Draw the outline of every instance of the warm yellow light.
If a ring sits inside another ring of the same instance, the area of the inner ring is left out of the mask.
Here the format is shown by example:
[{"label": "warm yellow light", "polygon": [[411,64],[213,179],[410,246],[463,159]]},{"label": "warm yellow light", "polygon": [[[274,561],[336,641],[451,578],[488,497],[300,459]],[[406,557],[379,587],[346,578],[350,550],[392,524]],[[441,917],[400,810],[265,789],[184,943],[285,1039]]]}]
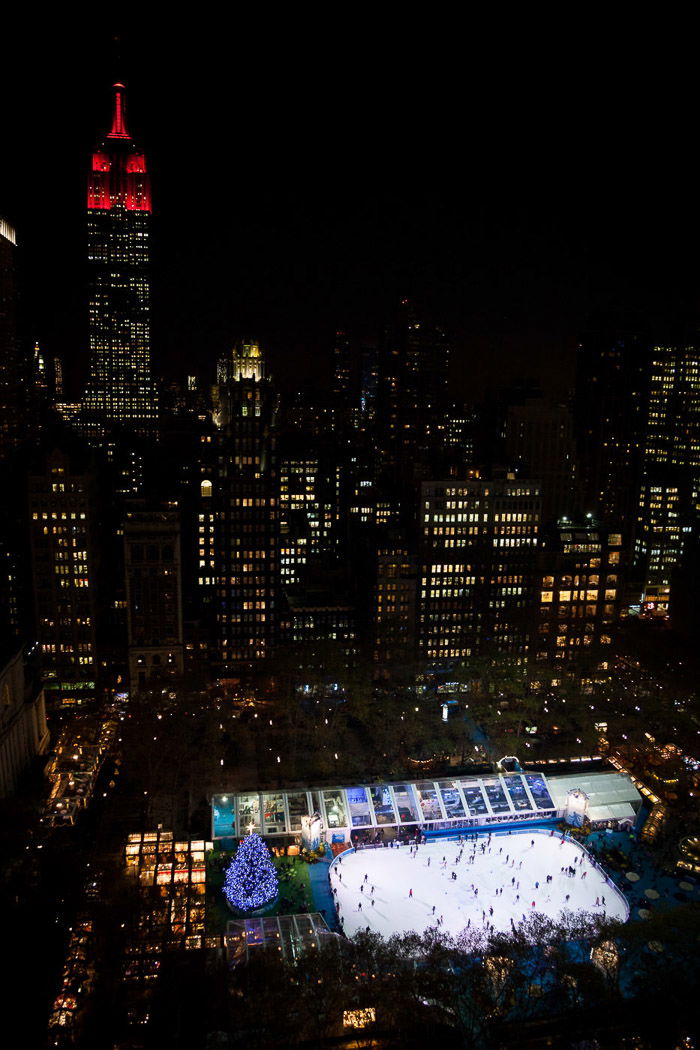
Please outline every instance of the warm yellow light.
[{"label": "warm yellow light", "polygon": [[376,1021],[376,1012],[374,1008],[365,1008],[351,1011],[344,1011],[343,1016],[343,1023],[345,1027],[362,1028]]}]

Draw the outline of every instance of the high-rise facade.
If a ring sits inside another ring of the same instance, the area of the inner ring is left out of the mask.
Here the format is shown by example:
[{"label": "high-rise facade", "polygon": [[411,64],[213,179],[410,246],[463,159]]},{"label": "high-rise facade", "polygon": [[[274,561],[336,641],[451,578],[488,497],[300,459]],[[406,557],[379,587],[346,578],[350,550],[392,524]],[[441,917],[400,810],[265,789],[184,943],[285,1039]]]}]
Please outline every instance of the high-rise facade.
[{"label": "high-rise facade", "polygon": [[438,328],[425,322],[412,302],[402,299],[392,324],[386,327],[380,361],[377,398],[378,434],[383,455],[390,466],[400,466],[410,475],[416,454],[444,443],[444,429],[447,412],[449,345],[445,334]]},{"label": "high-rise facade", "polygon": [[20,441],[22,416],[22,372],[20,364],[17,328],[17,303],[15,269],[16,237],[13,227],[0,216],[0,460],[6,458]]},{"label": "high-rise facade", "polygon": [[454,661],[490,650],[509,653],[519,659],[527,657],[532,630],[531,615],[535,591],[534,568],[541,512],[541,490],[539,482],[517,479],[512,474],[490,481],[476,477],[461,481],[424,482],[422,486],[420,516],[421,527],[420,572],[418,599],[418,646],[420,654],[432,662]]},{"label": "high-rise facade", "polygon": [[563,513],[568,513],[576,503],[576,486],[575,453],[572,417],[567,405],[550,401],[541,397],[533,397],[520,404],[509,406],[505,423],[507,461],[528,477],[538,477],[542,486],[542,521],[546,523],[554,521]]},{"label": "high-rise facade", "polygon": [[5,798],[16,791],[19,779],[36,755],[44,753],[49,743],[49,734],[46,719],[44,693],[38,682],[33,682],[21,651],[8,653],[0,649],[0,798]]},{"label": "high-rise facade", "polygon": [[222,669],[244,663],[255,663],[268,657],[276,640],[279,603],[279,485],[276,454],[276,428],[277,404],[271,380],[266,371],[263,354],[257,342],[240,343],[219,363],[216,420],[217,463],[215,476],[200,481],[199,548],[200,589],[213,594],[216,660]]},{"label": "high-rise facade", "polygon": [[96,511],[96,476],[93,464],[85,458],[81,449],[69,454],[56,447],[32,468],[29,478],[29,502],[32,570],[36,627],[46,688],[59,693],[59,698],[88,696],[95,688],[98,665],[96,647],[98,545]]},{"label": "high-rise facade", "polygon": [[407,661],[415,652],[417,559],[407,547],[397,543],[388,542],[377,549],[376,564],[376,583],[374,591],[374,657],[378,664],[387,664],[397,660]]},{"label": "high-rise facade", "polygon": [[580,485],[584,508],[603,520],[620,523],[625,548],[629,549],[637,511],[637,489],[640,476],[649,388],[649,343],[640,335],[613,333],[606,330],[587,334],[578,350],[575,413],[575,428],[580,474]]},{"label": "high-rise facade", "polygon": [[125,553],[129,681],[131,690],[142,688],[150,683],[177,679],[182,676],[184,665],[181,584],[180,533],[179,511],[170,505],[162,509],[131,508],[127,512],[123,528]]},{"label": "high-rise facade", "polygon": [[591,518],[576,522],[562,519],[543,534],[541,545],[539,611],[535,656],[545,675],[549,671],[559,676],[563,669],[606,669],[610,659],[611,632],[618,615],[621,590],[622,535]]},{"label": "high-rise facade", "polygon": [[157,415],[157,401],[151,376],[149,246],[151,211],[151,190],[145,154],[134,142],[126,127],[124,111],[124,86],[118,82],[114,87],[114,109],[111,130],[93,153],[87,193],[88,229],[90,374],[83,404],[83,423],[87,431],[99,435],[115,426],[141,433],[151,432]]},{"label": "high-rise facade", "polygon": [[652,615],[667,615],[670,607],[673,576],[679,569],[690,534],[697,531],[700,505],[700,349],[697,345],[681,344],[656,346],[651,354],[648,404],[643,451],[641,480],[634,554],[637,579],[641,584],[641,610]]}]

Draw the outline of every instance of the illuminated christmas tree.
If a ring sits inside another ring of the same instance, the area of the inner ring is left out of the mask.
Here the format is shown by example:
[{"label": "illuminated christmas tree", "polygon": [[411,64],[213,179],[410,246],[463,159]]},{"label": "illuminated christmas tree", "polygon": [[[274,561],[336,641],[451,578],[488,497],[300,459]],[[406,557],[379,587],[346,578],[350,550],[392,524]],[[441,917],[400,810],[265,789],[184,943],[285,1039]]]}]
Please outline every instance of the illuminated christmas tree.
[{"label": "illuminated christmas tree", "polygon": [[242,911],[248,911],[260,909],[274,899],[278,891],[278,878],[267,847],[259,835],[251,833],[241,843],[231,864],[226,872],[224,890],[228,902],[234,907]]}]

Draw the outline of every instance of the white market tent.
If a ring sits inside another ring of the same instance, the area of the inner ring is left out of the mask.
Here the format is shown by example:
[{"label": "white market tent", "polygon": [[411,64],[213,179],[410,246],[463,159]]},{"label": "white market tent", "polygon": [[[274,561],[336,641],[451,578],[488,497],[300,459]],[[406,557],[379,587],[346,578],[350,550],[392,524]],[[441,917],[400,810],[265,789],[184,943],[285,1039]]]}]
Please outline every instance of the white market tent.
[{"label": "white market tent", "polygon": [[577,790],[587,795],[588,803],[586,814],[593,825],[611,822],[629,822],[633,824],[643,801],[640,793],[626,774],[618,772],[608,772],[586,773],[584,771],[548,778],[548,784],[552,798],[559,811],[566,809],[568,793]]}]

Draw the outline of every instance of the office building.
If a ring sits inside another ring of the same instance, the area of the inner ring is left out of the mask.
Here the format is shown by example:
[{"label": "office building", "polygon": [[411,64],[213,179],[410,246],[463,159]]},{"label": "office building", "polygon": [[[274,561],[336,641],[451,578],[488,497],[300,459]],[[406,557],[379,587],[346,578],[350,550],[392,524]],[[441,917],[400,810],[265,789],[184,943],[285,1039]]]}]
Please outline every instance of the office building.
[{"label": "office building", "polygon": [[77,447],[69,451],[56,447],[33,463],[28,481],[32,569],[36,633],[40,646],[42,670],[47,690],[60,701],[73,702],[88,697],[94,692],[98,669],[96,630],[97,607],[98,533],[96,494],[97,477],[94,464],[82,449]]},{"label": "office building", "polygon": [[565,672],[577,670],[586,672],[607,669],[610,661],[611,630],[618,617],[622,591],[623,550],[621,533],[596,521],[592,518],[575,521],[564,518],[543,531],[539,558],[540,572],[539,607],[535,656],[545,674],[552,673],[558,676]]},{"label": "office building", "polygon": [[202,478],[200,485],[199,534],[201,540],[199,564],[200,579],[214,581],[206,586],[213,587],[216,659],[222,667],[258,662],[270,655],[276,638],[279,594],[279,485],[276,443],[277,401],[261,348],[254,342],[241,342],[219,363],[216,423],[217,468],[214,478]]},{"label": "office building", "polygon": [[111,129],[93,153],[87,193],[88,239],[90,376],[83,402],[82,425],[86,432],[99,437],[116,426],[138,434],[149,434],[154,428],[157,416],[157,397],[151,374],[150,257],[151,190],[145,155],[128,132],[125,120],[125,88],[118,82],[114,87],[114,109]]},{"label": "office building", "polygon": [[516,478],[512,473],[488,481],[475,475],[465,481],[447,480],[421,484],[420,520],[421,524],[418,605],[418,645],[420,654],[433,663],[452,662],[483,652],[508,653],[523,659],[528,655],[532,630],[531,614],[535,588],[534,570],[541,514],[541,490],[538,482]]},{"label": "office building", "polygon": [[401,468],[403,473],[410,474],[414,455],[444,442],[444,427],[448,410],[448,368],[450,347],[444,332],[424,319],[412,302],[402,300],[390,325],[386,327],[380,355],[376,405],[379,442],[384,456],[390,464]]},{"label": "office building", "polygon": [[696,534],[700,509],[700,350],[696,345],[680,344],[654,347],[650,362],[649,393],[646,420],[634,552],[635,577],[640,587],[639,601],[641,613],[657,616],[667,616],[671,608],[673,575],[679,571],[690,534]]},{"label": "office building", "polygon": [[380,665],[390,665],[399,661],[407,662],[414,658],[416,641],[416,609],[417,559],[405,544],[394,542],[387,536],[378,548],[376,558],[376,581],[374,593],[374,659]]},{"label": "office building", "polygon": [[36,756],[46,751],[49,739],[43,690],[31,666],[26,666],[24,653],[20,650],[10,652],[4,651],[0,657],[0,798],[5,798],[14,793],[20,777]]},{"label": "office building", "polygon": [[123,529],[126,586],[129,689],[136,690],[166,682],[174,682],[183,675],[184,665],[179,511],[172,506],[162,509],[131,508],[127,511]]},{"label": "office building", "polygon": [[0,216],[0,460],[8,458],[21,439],[24,400],[23,391],[23,371],[21,365],[17,325],[16,255],[16,236],[13,227]]},{"label": "office building", "polygon": [[576,453],[574,440],[572,415],[567,405],[541,397],[533,397],[508,407],[505,426],[507,462],[518,468],[519,474],[540,479],[542,492],[542,523],[552,522],[576,504],[577,487],[576,470]]},{"label": "office building", "polygon": [[637,493],[641,472],[648,404],[650,344],[644,337],[633,333],[623,334],[602,330],[587,334],[578,349],[575,409],[575,433],[578,456],[581,497],[583,508],[601,520],[619,523],[626,549],[630,550],[637,513]]}]

